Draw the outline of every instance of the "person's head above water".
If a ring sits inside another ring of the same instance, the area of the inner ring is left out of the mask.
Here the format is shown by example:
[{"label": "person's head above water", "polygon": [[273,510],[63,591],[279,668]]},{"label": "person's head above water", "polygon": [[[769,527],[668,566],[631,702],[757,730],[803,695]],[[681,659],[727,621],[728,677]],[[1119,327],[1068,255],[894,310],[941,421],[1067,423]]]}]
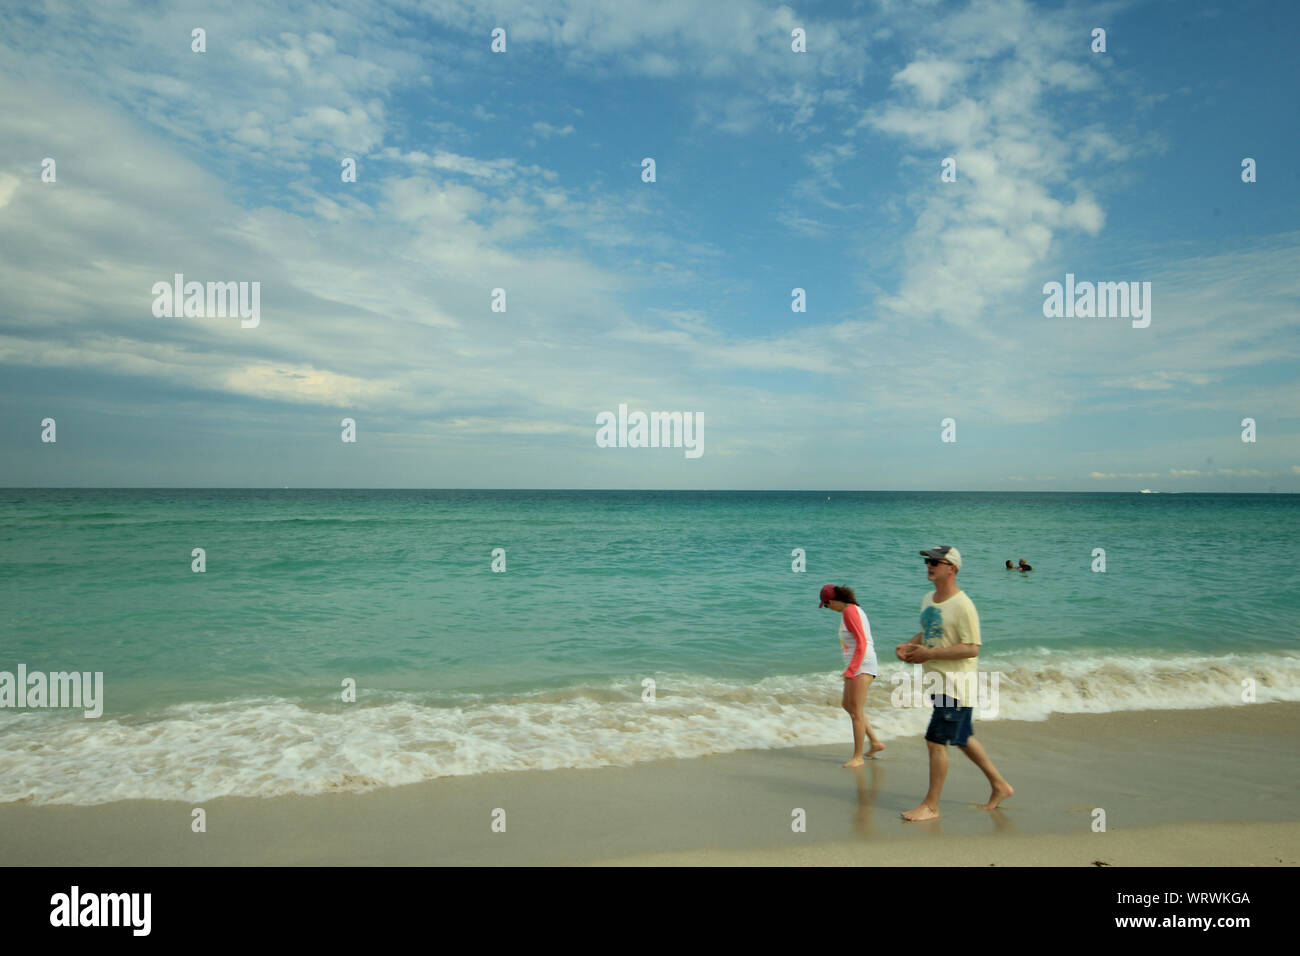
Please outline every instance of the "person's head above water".
[{"label": "person's head above water", "polygon": [[1015,569],[1012,562],[1009,558],[1006,562],[1006,569]]},{"label": "person's head above water", "polygon": [[828,607],[840,613],[848,604],[857,605],[858,603],[852,589],[846,586],[827,584],[822,587],[820,594],[820,601],[819,608]]}]

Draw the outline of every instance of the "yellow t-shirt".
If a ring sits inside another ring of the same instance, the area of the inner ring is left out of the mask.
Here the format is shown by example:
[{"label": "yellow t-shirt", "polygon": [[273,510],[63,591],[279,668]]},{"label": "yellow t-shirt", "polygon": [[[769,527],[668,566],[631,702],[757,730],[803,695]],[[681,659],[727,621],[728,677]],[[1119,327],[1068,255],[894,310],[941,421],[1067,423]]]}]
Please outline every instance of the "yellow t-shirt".
[{"label": "yellow t-shirt", "polygon": [[[933,599],[933,592],[925,594],[921,608],[922,644],[928,648],[944,648],[963,643],[981,644],[978,615],[973,603],[963,590],[938,604]],[[963,707],[976,704],[976,687],[977,657],[959,659],[931,659],[923,662],[924,673],[941,675],[944,685],[943,693],[958,700]]]}]

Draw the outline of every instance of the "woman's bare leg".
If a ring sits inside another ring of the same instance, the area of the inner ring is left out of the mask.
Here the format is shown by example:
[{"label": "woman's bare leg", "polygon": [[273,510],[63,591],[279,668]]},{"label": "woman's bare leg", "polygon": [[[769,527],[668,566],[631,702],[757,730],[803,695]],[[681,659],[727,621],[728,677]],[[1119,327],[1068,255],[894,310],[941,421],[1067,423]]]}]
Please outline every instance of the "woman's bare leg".
[{"label": "woman's bare leg", "polygon": [[847,768],[864,766],[864,742],[870,740],[870,755],[886,749],[871,729],[865,714],[865,704],[868,691],[873,678],[870,674],[863,674],[853,678],[845,678],[842,705],[849,714],[851,719],[854,739],[854,754],[843,766]]}]

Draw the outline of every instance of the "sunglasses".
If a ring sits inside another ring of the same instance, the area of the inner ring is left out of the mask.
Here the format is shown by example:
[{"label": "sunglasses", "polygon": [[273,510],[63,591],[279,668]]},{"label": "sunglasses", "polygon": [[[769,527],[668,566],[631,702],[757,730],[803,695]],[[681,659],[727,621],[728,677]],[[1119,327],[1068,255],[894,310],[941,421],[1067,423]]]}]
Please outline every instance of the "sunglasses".
[{"label": "sunglasses", "polygon": [[930,558],[926,558],[924,563],[928,566],[933,567],[943,564],[950,564],[950,562]]}]

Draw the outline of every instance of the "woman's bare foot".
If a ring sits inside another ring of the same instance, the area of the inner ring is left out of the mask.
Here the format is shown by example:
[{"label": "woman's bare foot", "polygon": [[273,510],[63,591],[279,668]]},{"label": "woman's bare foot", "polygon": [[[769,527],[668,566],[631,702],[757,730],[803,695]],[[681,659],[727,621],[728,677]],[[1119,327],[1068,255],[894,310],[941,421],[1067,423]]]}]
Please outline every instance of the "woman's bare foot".
[{"label": "woman's bare foot", "polygon": [[883,743],[875,742],[869,747],[867,755],[871,756],[885,749],[887,747]]},{"label": "woman's bare foot", "polygon": [[1014,794],[1014,790],[1008,783],[1000,787],[995,786],[992,791],[989,802],[983,805],[979,805],[979,808],[989,810],[997,809],[1000,803]]},{"label": "woman's bare foot", "polygon": [[853,757],[847,762],[842,765],[845,768],[850,768],[861,767],[865,765],[862,757],[860,756]]},{"label": "woman's bare foot", "polygon": [[939,819],[940,815],[937,810],[923,803],[912,810],[904,812],[900,815],[909,822],[919,822],[929,820]]}]

